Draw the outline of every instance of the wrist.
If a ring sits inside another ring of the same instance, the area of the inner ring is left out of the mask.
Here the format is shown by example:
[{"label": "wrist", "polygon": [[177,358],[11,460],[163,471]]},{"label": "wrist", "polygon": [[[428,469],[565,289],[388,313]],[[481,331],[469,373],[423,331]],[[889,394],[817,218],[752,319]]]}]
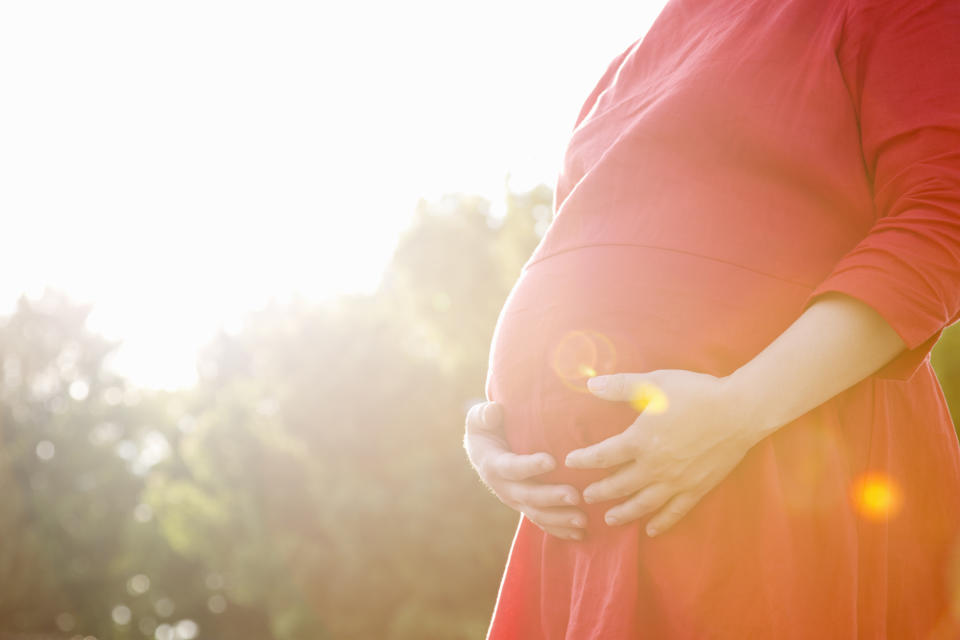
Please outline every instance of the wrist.
[{"label": "wrist", "polygon": [[730,406],[734,408],[736,420],[740,423],[745,436],[753,446],[777,430],[783,423],[777,420],[774,412],[769,405],[770,400],[773,394],[763,392],[762,386],[749,379],[749,372],[741,368],[726,376],[719,379],[725,401]]}]

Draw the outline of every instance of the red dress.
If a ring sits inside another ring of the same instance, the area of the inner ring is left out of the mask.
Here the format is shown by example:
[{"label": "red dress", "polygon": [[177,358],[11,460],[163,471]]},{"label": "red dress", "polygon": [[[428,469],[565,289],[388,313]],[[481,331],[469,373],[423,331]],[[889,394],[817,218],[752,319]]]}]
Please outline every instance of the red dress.
[{"label": "red dress", "polygon": [[[583,543],[553,538],[521,517],[488,635],[491,640],[753,638],[960,638],[960,447],[928,354],[943,328],[960,318],[960,3],[950,0],[671,0],[648,33],[613,60],[580,112],[557,183],[553,223],[529,260],[501,313],[492,343],[486,389],[488,398],[503,403],[508,441],[516,452],[550,451],[561,463],[567,452],[624,430],[636,415],[626,404],[601,401],[583,390],[588,375],[678,368],[725,376],[751,359],[789,326],[820,293],[837,290],[868,303],[888,320],[910,348],[876,373],[787,425],[751,449],[736,469],[670,530],[653,539],[642,532],[648,518],[621,527],[607,527],[601,516],[613,503],[586,506],[589,525]],[[606,472],[560,468],[542,478],[583,488]]]}]

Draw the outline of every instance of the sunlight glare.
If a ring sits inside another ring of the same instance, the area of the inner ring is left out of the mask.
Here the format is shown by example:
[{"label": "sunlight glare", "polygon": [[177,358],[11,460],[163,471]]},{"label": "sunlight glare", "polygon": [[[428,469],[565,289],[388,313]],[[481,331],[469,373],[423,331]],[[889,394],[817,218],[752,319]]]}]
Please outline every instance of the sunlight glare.
[{"label": "sunlight glare", "polygon": [[644,382],[637,385],[632,394],[630,402],[631,406],[637,411],[642,413],[659,414],[666,412],[669,405],[667,396],[659,387],[651,383]]},{"label": "sunlight glare", "polygon": [[498,0],[476,7],[422,0],[405,3],[242,3],[175,0],[158,5],[96,0],[88,3],[7,3],[0,5],[0,79],[7,99],[0,101],[0,208],[8,217],[0,268],[13,276],[0,283],[0,313],[9,313],[23,291],[35,298],[46,284],[95,305],[90,327],[122,340],[113,367],[140,385],[171,388],[194,384],[197,349],[241,313],[298,294],[312,301],[376,290],[401,231],[410,223],[418,200],[461,191],[502,201],[507,174],[516,190],[554,182],[577,111],[610,60],[649,27],[663,2],[596,1],[587,13],[540,0],[518,3]]}]

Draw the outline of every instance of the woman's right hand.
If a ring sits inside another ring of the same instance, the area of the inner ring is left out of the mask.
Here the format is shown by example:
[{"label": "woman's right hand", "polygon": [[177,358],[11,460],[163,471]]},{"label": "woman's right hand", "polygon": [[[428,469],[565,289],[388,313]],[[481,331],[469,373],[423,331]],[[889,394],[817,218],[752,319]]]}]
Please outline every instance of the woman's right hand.
[{"label": "woman's right hand", "polygon": [[580,495],[574,486],[541,483],[535,477],[555,469],[556,461],[548,453],[516,454],[509,449],[504,433],[502,407],[496,402],[482,402],[471,407],[467,414],[464,443],[468,458],[482,480],[501,502],[522,514],[545,532],[563,539],[582,540],[586,523],[586,513],[573,506],[580,502]]}]

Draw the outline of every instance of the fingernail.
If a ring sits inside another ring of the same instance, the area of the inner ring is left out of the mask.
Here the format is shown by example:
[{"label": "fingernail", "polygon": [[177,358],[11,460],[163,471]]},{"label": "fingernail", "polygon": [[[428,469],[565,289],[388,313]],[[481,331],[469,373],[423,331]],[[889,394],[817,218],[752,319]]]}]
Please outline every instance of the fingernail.
[{"label": "fingernail", "polygon": [[598,377],[594,377],[587,380],[588,388],[592,391],[603,391],[606,385],[606,379]]},{"label": "fingernail", "polygon": [[652,537],[656,536],[659,532],[655,527],[651,526],[647,526],[646,530],[648,537]]},{"label": "fingernail", "polygon": [[581,528],[585,526],[585,523],[583,519],[579,517],[574,517],[571,521],[572,526],[576,527]]},{"label": "fingernail", "polygon": [[605,515],[605,520],[608,525],[615,525],[619,523],[619,521],[617,517],[612,515]]},{"label": "fingernail", "polygon": [[579,541],[583,540],[584,534],[580,531],[576,531],[571,533],[571,537],[575,540]]},{"label": "fingernail", "polygon": [[488,424],[490,415],[491,405],[486,403],[482,410],[482,420],[486,426]]},{"label": "fingernail", "polygon": [[594,500],[594,494],[589,492],[584,492],[583,495],[583,501],[589,504],[593,502]]},{"label": "fingernail", "polygon": [[577,504],[577,497],[572,494],[568,494],[564,497],[564,501],[568,504],[573,505]]}]

